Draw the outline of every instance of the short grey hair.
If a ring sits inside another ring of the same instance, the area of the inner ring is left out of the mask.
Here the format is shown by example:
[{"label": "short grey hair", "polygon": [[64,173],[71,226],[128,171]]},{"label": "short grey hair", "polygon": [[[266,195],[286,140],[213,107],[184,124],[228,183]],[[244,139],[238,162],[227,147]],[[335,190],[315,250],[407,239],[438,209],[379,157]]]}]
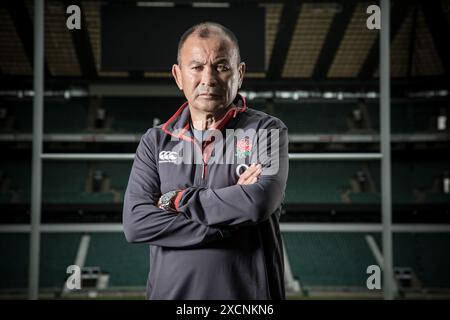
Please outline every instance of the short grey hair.
[{"label": "short grey hair", "polygon": [[203,22],[189,28],[181,37],[178,44],[177,61],[180,66],[181,62],[181,50],[188,37],[193,34],[194,34],[201,38],[208,38],[214,33],[218,33],[214,29],[219,29],[219,31],[226,35],[229,39],[235,46],[237,51],[238,65],[241,61],[240,52],[238,41],[237,38],[233,32],[224,26],[218,23],[212,22]]}]

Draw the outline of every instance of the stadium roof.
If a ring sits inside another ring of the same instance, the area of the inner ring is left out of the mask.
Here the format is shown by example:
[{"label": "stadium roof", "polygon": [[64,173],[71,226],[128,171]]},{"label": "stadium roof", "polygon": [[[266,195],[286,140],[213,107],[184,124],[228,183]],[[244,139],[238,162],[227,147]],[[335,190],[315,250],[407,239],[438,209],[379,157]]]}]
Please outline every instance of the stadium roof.
[{"label": "stadium roof", "polygon": [[[248,84],[255,89],[276,85],[280,88],[304,86],[332,85],[340,87],[378,84],[379,31],[364,28],[368,15],[366,11],[368,2],[350,1],[253,1],[253,5],[266,7],[265,28],[266,72],[247,74]],[[100,5],[106,1],[65,1],[47,0],[45,11],[45,71],[47,83],[83,83],[102,82],[167,83],[172,82],[170,72],[107,72],[100,70]],[[448,87],[450,68],[449,32],[450,28],[450,1],[428,1],[424,2],[393,0],[391,12],[391,74],[394,79],[393,84],[425,86],[430,85]],[[29,0],[3,1],[0,7],[0,76],[2,88],[14,85],[31,84],[33,49],[33,1]],[[82,17],[88,26],[79,32],[67,33],[65,8],[71,4],[77,4],[81,7]],[[226,1],[234,6],[243,5],[244,1]],[[185,5],[192,1],[174,1],[175,5]],[[127,1],[134,4],[138,1]]]}]

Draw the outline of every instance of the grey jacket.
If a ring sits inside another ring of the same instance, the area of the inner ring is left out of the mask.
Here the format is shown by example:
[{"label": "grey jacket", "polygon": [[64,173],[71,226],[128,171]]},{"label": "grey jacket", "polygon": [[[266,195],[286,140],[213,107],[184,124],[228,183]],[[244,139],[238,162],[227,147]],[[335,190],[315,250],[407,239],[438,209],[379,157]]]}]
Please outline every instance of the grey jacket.
[{"label": "grey jacket", "polygon": [[[199,144],[194,138],[190,129],[190,113],[187,102],[163,125],[149,129],[142,137],[137,149],[124,199],[123,224],[126,239],[133,243],[146,243],[150,245],[150,271],[147,284],[147,299],[246,299],[285,299],[283,251],[279,222],[288,173],[288,139],[287,128],[279,119],[247,107],[244,98],[239,94],[217,129],[224,134],[229,129],[275,129],[279,133],[277,137],[270,130],[267,141],[274,142],[265,151],[270,156],[259,159],[261,151],[255,147],[263,142],[261,137],[241,138],[237,137],[225,138],[220,146],[217,136]],[[237,185],[238,173],[251,161],[263,164],[263,172],[256,183],[249,185]],[[162,194],[173,190],[180,190],[176,200],[177,212],[164,211],[155,205]],[[266,174],[273,165],[271,161],[275,153],[278,161],[276,173]],[[228,150],[234,150],[223,157],[236,163],[220,163],[219,158],[222,147],[224,156]]]}]

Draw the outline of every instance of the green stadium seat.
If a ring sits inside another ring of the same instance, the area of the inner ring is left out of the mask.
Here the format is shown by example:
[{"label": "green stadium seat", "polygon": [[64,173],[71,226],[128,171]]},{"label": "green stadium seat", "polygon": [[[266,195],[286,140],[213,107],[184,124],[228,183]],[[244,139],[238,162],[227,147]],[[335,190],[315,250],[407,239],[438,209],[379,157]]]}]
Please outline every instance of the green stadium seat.
[{"label": "green stadium seat", "polygon": [[[304,287],[358,287],[365,288],[367,276],[366,271],[367,266],[377,264],[365,239],[365,233],[355,232],[347,233],[325,232],[282,232],[293,274]],[[395,233],[393,239],[394,267],[411,268],[417,276],[424,288],[450,288],[450,256],[447,251],[450,246],[450,233]],[[381,235],[377,233],[373,235],[379,247],[381,247]]]},{"label": "green stadium seat", "polygon": [[11,200],[12,196],[10,192],[0,192],[0,203],[3,204],[7,204],[11,202]]},{"label": "green stadium seat", "polygon": [[[71,233],[43,233],[41,237],[40,272],[39,287],[54,290],[62,290],[67,275],[66,270],[69,265],[74,264],[79,243],[80,235]],[[0,283],[0,290],[26,289],[28,285],[29,239],[29,235],[25,233],[4,233],[0,235],[0,255],[2,259],[0,266],[0,271],[3,277]]]},{"label": "green stadium seat", "polygon": [[123,233],[96,233],[91,236],[90,248],[86,260],[85,266],[96,266],[101,267],[102,271],[109,273],[110,277],[109,285],[112,287],[145,287],[149,269],[149,246],[144,244],[129,244],[125,239]]},{"label": "green stadium seat", "polygon": [[168,99],[150,98],[111,98],[105,97],[102,102],[102,104],[106,111],[106,117],[112,117],[112,128],[115,132],[132,133],[144,133],[153,126],[153,118],[159,118],[162,124],[169,119],[181,105],[185,101],[180,98]]},{"label": "green stadium seat", "polygon": [[295,101],[289,102],[281,100],[275,100],[274,115],[279,118],[285,123],[289,130],[290,134],[297,133],[297,134],[304,133],[312,134],[315,133],[329,134],[338,133],[345,133],[349,129],[347,125],[346,118],[352,111],[354,107],[354,103],[330,102],[315,102]]},{"label": "green stadium seat", "polygon": [[[446,108],[449,112],[450,107],[445,100],[437,99],[417,99],[408,101],[403,99],[391,99],[391,129],[392,133],[410,133],[431,132],[436,131],[436,125],[434,122],[435,117],[438,115],[441,108]],[[369,101],[367,104],[369,114],[371,118],[373,128],[378,132],[380,128],[379,115],[379,101]]]},{"label": "green stadium seat", "polygon": [[119,191],[125,192],[128,182],[129,177],[131,170],[132,165],[132,161],[108,162],[101,161],[103,162],[96,162],[95,167],[102,170],[106,176],[111,179],[111,187]]},{"label": "green stadium seat", "polygon": [[81,234],[77,233],[43,233],[41,239],[40,276],[40,287],[58,291],[62,290],[66,279],[70,275],[66,272],[68,266],[75,264],[76,256],[81,237]]},{"label": "green stadium seat", "polygon": [[378,193],[370,192],[351,192],[350,195],[351,203],[356,204],[380,204],[381,201],[380,196]]},{"label": "green stadium seat", "polygon": [[[294,277],[299,280],[303,288],[365,288],[367,277],[366,270],[369,265],[377,264],[365,239],[366,233],[358,232],[281,232]],[[149,267],[149,246],[144,244],[139,245],[127,243],[122,233],[92,233],[88,252],[85,263],[85,267],[99,267],[110,275],[109,287],[118,289],[133,288],[144,289]],[[411,268],[417,276],[424,288],[450,288],[450,256],[447,251],[450,246],[450,233],[402,233],[394,233],[393,240],[394,266]],[[41,241],[40,288],[60,292],[68,275],[66,271],[68,266],[74,264],[82,233],[42,233]],[[25,291],[28,284],[29,234],[24,233],[1,233],[0,238],[0,255],[2,259],[0,271],[3,276],[0,286],[0,291],[19,289]],[[381,242],[381,235],[377,233],[373,235],[380,248]]]},{"label": "green stadium seat", "polygon": [[87,126],[89,102],[87,98],[73,98],[68,100],[54,101],[50,100],[45,102],[44,111],[44,132],[49,133],[79,133],[85,131]]},{"label": "green stadium seat", "polygon": [[[422,286],[428,288],[446,288],[450,287],[450,275],[448,271],[450,268],[450,257],[449,253],[450,243],[450,233],[395,233],[393,239],[394,267],[407,267],[412,268],[414,272],[422,283]],[[377,235],[376,239],[379,247],[381,243],[381,236]]]},{"label": "green stadium seat", "polygon": [[[69,99],[58,100],[50,99],[45,99],[44,104],[44,133],[77,133],[82,132],[86,129],[89,101],[87,98],[73,98]],[[9,111],[15,118],[14,125],[14,131],[24,133],[28,133],[32,132],[33,101],[29,99],[19,100],[8,101]]]},{"label": "green stadium seat", "polygon": [[9,112],[13,115],[15,119],[14,124],[14,128],[16,132],[28,133],[32,131],[32,116],[33,104],[32,100],[26,99],[28,100],[20,100],[8,101],[7,103],[9,107]]},{"label": "green stadium seat", "polygon": [[450,194],[438,193],[427,193],[426,197],[425,202],[431,204],[450,204]]},{"label": "green stadium seat", "polygon": [[[122,233],[92,233],[88,252],[84,266],[98,266],[111,275],[109,285],[113,287],[138,287],[144,291],[147,278],[149,265],[149,245],[144,245],[129,244]],[[68,265],[74,265],[81,237],[81,233],[43,233],[41,237],[40,278],[39,282],[40,288],[57,292],[61,291],[68,276],[66,272]],[[0,235],[0,255],[2,259],[0,266],[0,271],[4,277],[0,283],[0,290],[26,289],[28,285],[29,238],[28,234],[5,233]]]},{"label": "green stadium seat", "polygon": [[286,203],[309,203],[314,204],[325,203],[343,203],[340,195],[341,189],[346,189],[350,187],[350,181],[355,172],[359,169],[361,164],[357,162],[328,161],[324,162],[300,161],[290,161],[289,175],[286,193]]},{"label": "green stadium seat", "polygon": [[[31,163],[23,162],[2,161],[0,164],[0,170],[4,173],[5,177],[10,179],[10,190],[13,190],[19,194],[19,202],[30,203],[31,187]],[[9,193],[9,197],[11,197],[11,193]]]},{"label": "green stadium seat", "polygon": [[43,169],[43,203],[80,203],[80,196],[85,190],[88,169],[88,165],[86,162],[74,161],[62,161],[58,162],[44,162]]},{"label": "green stadium seat", "polygon": [[0,263],[0,274],[2,275],[2,279],[0,282],[0,290],[9,290],[21,288],[26,288],[28,284],[29,240],[29,235],[25,233],[0,233],[0,255],[2,263]]},{"label": "green stadium seat", "polygon": [[[445,170],[449,170],[449,166],[444,162],[429,160],[414,160],[414,162],[410,162],[394,160],[392,164],[392,196],[394,204],[409,204],[416,203],[416,199],[414,195],[414,190],[420,190],[425,191],[433,187],[434,179],[439,177]],[[372,177],[374,178],[377,190],[381,190],[380,164],[374,163],[370,163],[369,165]],[[425,203],[433,203],[434,198],[425,197]]]},{"label": "green stadium seat", "polygon": [[309,232],[284,232],[282,233],[293,274],[300,282],[302,286],[309,287],[313,286],[334,287],[366,287],[367,274],[366,273],[367,266],[376,264],[365,239],[365,234],[361,233]]},{"label": "green stadium seat", "polygon": [[102,204],[113,203],[115,199],[114,193],[112,192],[84,192],[86,193],[81,193],[79,197],[77,198],[79,202],[79,203],[86,204]]}]

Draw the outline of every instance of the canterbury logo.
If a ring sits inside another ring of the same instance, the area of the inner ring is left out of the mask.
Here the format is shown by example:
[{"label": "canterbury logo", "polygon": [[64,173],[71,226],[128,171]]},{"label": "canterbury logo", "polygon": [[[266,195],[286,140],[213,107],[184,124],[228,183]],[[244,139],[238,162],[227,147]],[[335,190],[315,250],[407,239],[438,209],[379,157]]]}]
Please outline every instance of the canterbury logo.
[{"label": "canterbury logo", "polygon": [[159,161],[160,163],[165,162],[169,162],[176,163],[178,156],[177,152],[171,151],[161,151],[159,154]]}]

